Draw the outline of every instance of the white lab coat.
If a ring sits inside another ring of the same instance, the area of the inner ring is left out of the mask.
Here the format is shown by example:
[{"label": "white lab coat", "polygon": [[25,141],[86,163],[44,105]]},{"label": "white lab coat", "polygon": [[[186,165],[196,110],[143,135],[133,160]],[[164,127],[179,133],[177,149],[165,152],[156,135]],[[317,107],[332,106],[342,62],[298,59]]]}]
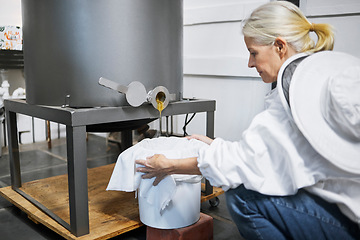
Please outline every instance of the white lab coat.
[{"label": "white lab coat", "polygon": [[288,116],[280,100],[278,89],[275,89],[266,96],[266,109],[255,117],[249,127],[243,134],[242,139],[237,142],[229,142],[217,137],[208,148],[202,148],[199,153],[198,166],[203,176],[207,178],[213,186],[221,187],[225,191],[231,188],[235,188],[242,184],[248,189],[254,190],[267,195],[277,195],[281,196],[295,194],[299,188],[304,188],[330,202],[337,203],[343,213],[360,225],[360,174],[353,174],[339,169],[316,152],[297,128],[292,118]]}]

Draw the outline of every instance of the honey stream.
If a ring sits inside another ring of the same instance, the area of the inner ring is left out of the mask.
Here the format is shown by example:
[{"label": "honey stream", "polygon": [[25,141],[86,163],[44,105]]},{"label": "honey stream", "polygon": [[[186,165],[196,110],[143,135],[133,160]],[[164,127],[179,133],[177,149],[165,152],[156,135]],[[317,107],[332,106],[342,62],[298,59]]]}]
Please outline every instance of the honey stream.
[{"label": "honey stream", "polygon": [[162,128],[162,123],[161,114],[164,108],[164,102],[162,101],[158,98],[156,98],[157,106],[157,110],[158,110],[160,115],[159,118],[159,122],[160,124],[159,128],[160,134],[161,136]]},{"label": "honey stream", "polygon": [[161,99],[156,99],[157,105],[157,110],[158,110],[160,114],[160,118],[161,117],[161,113],[164,108],[164,104],[163,101],[159,100]]}]

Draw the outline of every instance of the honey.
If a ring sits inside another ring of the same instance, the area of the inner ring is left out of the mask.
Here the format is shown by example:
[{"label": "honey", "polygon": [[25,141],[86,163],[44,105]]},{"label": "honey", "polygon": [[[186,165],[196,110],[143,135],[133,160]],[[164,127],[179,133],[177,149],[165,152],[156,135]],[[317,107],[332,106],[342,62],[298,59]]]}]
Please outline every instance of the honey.
[{"label": "honey", "polygon": [[161,113],[164,108],[164,102],[159,99],[156,99],[157,105],[157,110],[159,111],[160,115],[161,118]]},{"label": "honey", "polygon": [[165,106],[164,107],[164,102],[166,98],[165,94],[163,92],[159,92],[156,96],[157,110],[158,110],[160,115],[159,116],[159,125],[160,123],[159,128],[160,133],[161,135],[162,127],[162,123],[161,114]]},{"label": "honey", "polygon": [[165,94],[163,93],[165,92],[158,92],[156,96],[157,108],[158,112],[159,110],[160,116],[161,118],[161,113],[163,110],[165,106],[164,107],[164,102],[166,98]]}]

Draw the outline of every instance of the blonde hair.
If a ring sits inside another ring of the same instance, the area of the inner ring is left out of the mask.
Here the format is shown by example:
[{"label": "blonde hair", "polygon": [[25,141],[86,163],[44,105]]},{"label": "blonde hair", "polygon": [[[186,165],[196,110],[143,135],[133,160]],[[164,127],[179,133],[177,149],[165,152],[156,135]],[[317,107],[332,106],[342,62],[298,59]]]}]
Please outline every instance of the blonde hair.
[{"label": "blonde hair", "polygon": [[[293,47],[296,52],[316,52],[326,50],[332,50],[334,45],[334,33],[331,25],[327,24],[317,24],[309,22],[307,18],[303,14],[298,7],[291,3],[286,1],[276,1],[265,4],[254,10],[250,17],[244,21],[242,31],[245,36],[254,39],[258,44],[265,45],[272,45],[277,37],[282,37]],[[311,31],[315,32],[318,38],[316,44],[309,34]]]}]

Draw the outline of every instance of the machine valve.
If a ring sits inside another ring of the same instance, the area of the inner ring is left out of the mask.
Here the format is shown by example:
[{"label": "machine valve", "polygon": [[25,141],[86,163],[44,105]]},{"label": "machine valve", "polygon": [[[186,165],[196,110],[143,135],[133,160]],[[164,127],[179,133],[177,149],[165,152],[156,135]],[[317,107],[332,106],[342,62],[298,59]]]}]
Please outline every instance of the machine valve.
[{"label": "machine valve", "polygon": [[125,95],[127,101],[131,106],[136,107],[141,106],[144,102],[148,102],[152,104],[154,108],[159,109],[159,103],[163,104],[162,105],[162,109],[166,108],[170,101],[176,100],[176,94],[170,94],[167,88],[163,86],[159,86],[154,88],[154,89],[147,92],[144,85],[137,81],[131,82],[128,86],[124,86],[115,82],[100,76],[99,84],[106,87],[117,91]]}]

